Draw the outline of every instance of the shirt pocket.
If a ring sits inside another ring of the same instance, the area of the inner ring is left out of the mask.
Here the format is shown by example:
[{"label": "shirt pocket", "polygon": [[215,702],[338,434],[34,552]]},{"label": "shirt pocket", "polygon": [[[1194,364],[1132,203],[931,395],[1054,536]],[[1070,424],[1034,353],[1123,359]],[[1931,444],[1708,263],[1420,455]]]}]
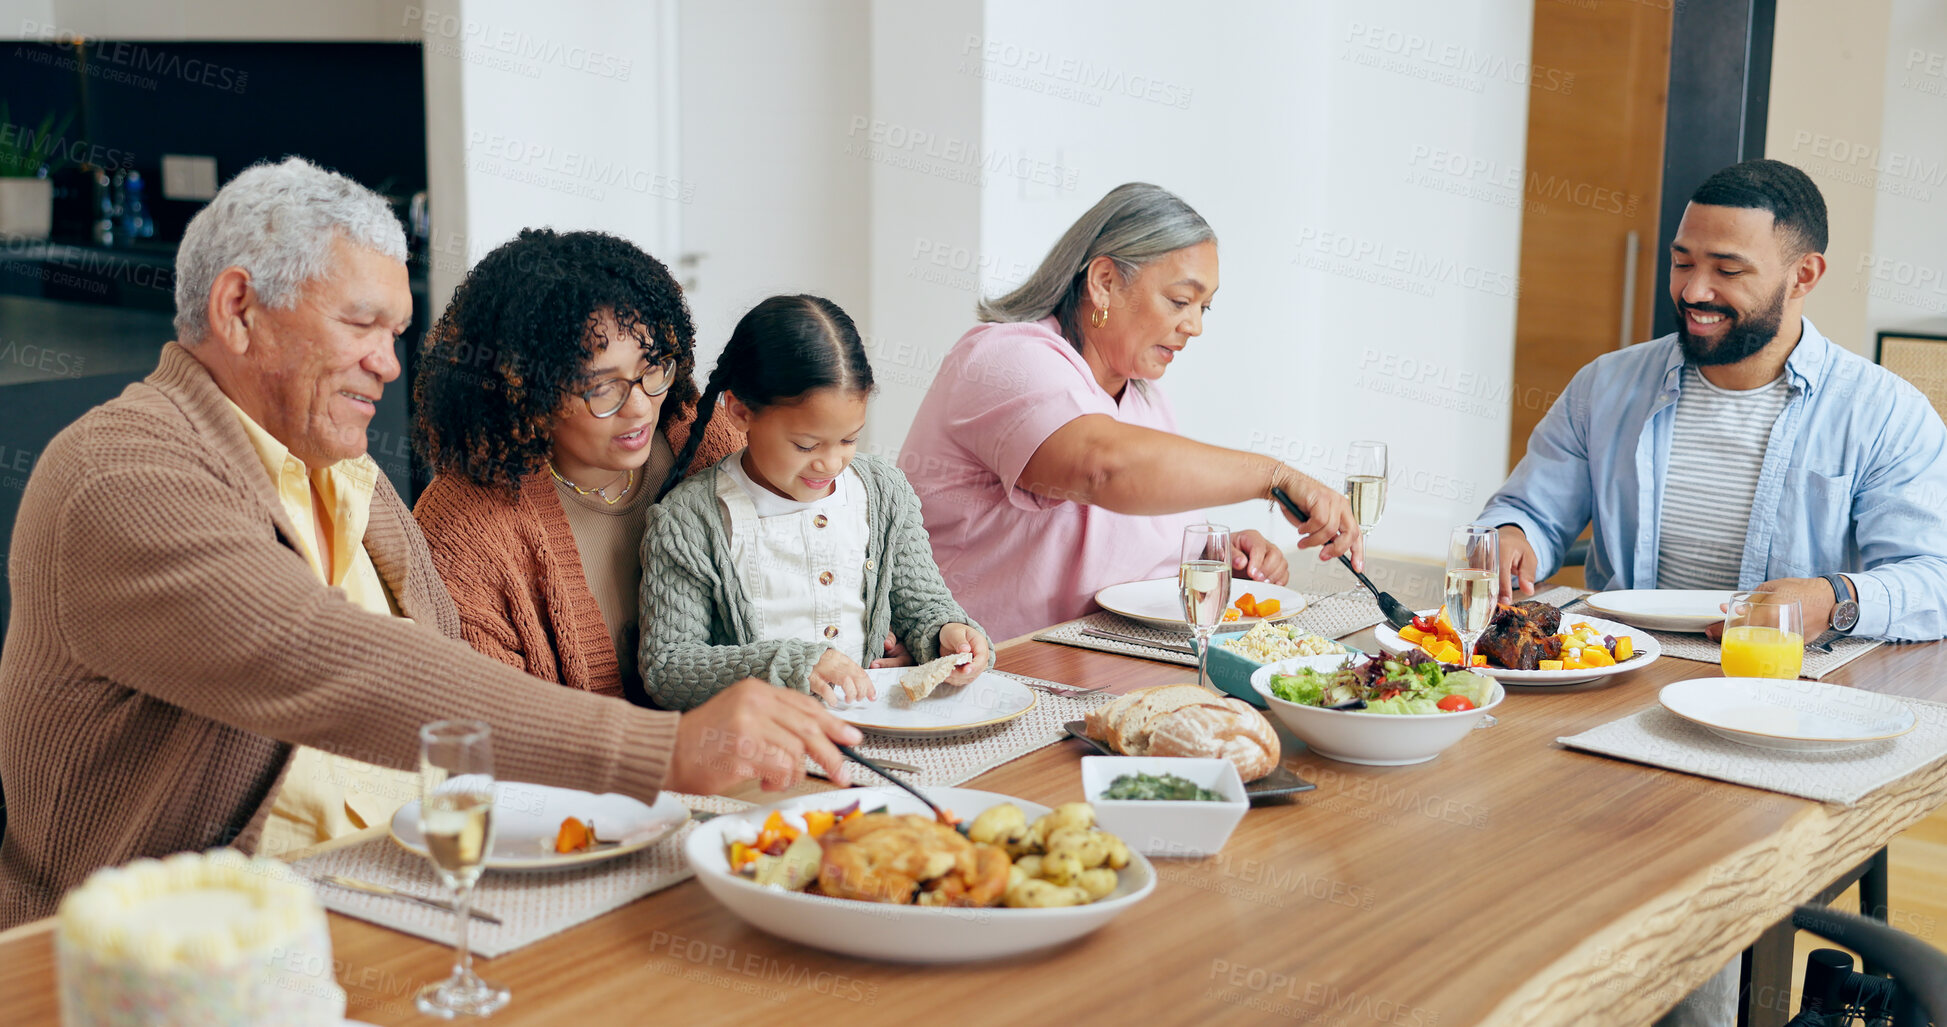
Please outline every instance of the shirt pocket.
[{"label": "shirt pocket", "polygon": [[1767,577],[1812,577],[1841,570],[1852,526],[1853,474],[1827,475],[1804,468],[1788,469],[1779,504],[1779,517],[1772,543],[1773,560]]}]

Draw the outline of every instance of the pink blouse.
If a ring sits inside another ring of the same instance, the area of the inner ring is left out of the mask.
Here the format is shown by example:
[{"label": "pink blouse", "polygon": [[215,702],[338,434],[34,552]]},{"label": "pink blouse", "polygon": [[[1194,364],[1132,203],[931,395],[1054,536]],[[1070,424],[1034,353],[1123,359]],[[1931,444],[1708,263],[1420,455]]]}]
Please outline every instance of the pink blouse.
[{"label": "pink blouse", "polygon": [[1124,423],[1175,433],[1174,412],[1156,383],[1125,388],[1119,401],[1106,393],[1051,316],[1038,322],[981,324],[964,334],[945,357],[905,443],[899,463],[920,498],[936,561],[955,598],[997,642],[1083,615],[1094,608],[1093,593],[1113,583],[1173,575],[1179,561],[1182,527],[1204,520],[1201,511],[1159,516],[1128,515],[1031,492],[1019,478],[1031,457],[1053,432],[1078,416],[1102,413]]}]

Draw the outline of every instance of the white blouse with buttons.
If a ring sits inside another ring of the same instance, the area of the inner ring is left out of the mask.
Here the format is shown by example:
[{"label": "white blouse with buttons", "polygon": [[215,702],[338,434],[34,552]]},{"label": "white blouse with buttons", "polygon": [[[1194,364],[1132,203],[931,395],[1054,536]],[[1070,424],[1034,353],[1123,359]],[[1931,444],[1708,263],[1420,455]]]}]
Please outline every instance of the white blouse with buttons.
[{"label": "white blouse with buttons", "polygon": [[731,545],[732,558],[748,597],[757,637],[821,640],[861,663],[865,662],[865,581],[869,519],[864,486],[849,466],[829,496],[807,503],[783,497],[754,482],[741,465],[741,450],[720,462],[717,491]]}]

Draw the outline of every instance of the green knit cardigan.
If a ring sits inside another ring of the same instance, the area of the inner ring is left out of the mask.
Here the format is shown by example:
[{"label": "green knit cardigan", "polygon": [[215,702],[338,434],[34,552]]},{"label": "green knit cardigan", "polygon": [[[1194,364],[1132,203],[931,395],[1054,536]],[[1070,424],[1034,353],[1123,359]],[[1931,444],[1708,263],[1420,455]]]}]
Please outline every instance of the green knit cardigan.
[{"label": "green knit cardigan", "polygon": [[[808,693],[810,671],[828,646],[824,639],[788,638],[762,639],[753,635],[750,602],[733,562],[730,543],[716,492],[721,471],[713,466],[691,475],[648,512],[642,548],[640,669],[648,695],[665,709],[684,710],[695,707],[740,679],[754,677]],[[870,657],[879,658],[890,629],[920,663],[938,657],[939,632],[948,623],[965,623],[980,629],[954,600],[934,560],[917,495],[895,465],[861,454],[851,464],[865,487],[870,532],[866,553],[866,638]]]}]

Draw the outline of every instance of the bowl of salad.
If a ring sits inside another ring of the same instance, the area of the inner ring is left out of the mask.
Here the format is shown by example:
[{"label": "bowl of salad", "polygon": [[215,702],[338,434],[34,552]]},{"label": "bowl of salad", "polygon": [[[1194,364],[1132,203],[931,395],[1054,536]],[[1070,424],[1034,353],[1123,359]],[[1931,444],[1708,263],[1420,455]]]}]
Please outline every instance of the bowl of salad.
[{"label": "bowl of salad", "polygon": [[1438,661],[1417,650],[1395,657],[1382,654],[1329,671],[1305,666],[1302,660],[1286,660],[1264,666],[1252,675],[1251,685],[1288,729],[1317,754],[1347,763],[1384,766],[1408,765],[1429,761],[1473,731],[1506,696],[1503,687],[1491,677]]}]

